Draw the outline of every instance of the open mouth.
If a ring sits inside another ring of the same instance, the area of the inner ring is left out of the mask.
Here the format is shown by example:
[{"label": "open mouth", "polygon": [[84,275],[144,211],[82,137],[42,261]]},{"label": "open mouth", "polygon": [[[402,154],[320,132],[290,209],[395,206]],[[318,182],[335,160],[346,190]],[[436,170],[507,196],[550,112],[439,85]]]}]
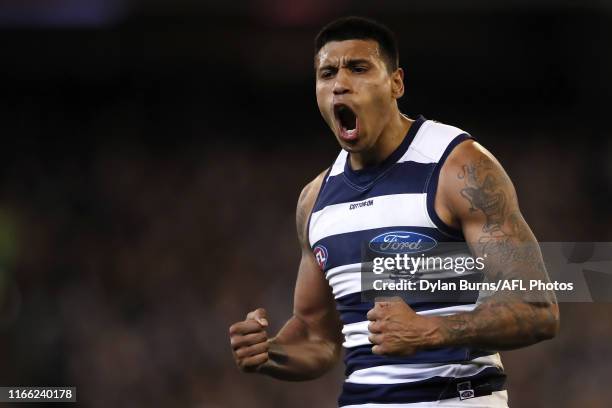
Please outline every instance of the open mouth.
[{"label": "open mouth", "polygon": [[357,116],[354,112],[349,106],[342,104],[334,105],[334,112],[337,122],[340,127],[340,137],[345,140],[355,140],[358,135],[359,125]]}]

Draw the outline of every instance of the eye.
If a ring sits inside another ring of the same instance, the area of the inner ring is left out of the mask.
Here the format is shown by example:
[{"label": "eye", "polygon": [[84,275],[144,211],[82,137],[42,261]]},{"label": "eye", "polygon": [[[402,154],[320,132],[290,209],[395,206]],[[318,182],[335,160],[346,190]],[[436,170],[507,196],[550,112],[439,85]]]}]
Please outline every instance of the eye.
[{"label": "eye", "polygon": [[330,69],[325,69],[320,72],[320,77],[324,79],[328,79],[332,77],[334,75],[334,71]]},{"label": "eye", "polygon": [[368,71],[368,67],[366,66],[360,65],[356,65],[358,66],[354,66],[352,70],[356,73],[364,73]]}]

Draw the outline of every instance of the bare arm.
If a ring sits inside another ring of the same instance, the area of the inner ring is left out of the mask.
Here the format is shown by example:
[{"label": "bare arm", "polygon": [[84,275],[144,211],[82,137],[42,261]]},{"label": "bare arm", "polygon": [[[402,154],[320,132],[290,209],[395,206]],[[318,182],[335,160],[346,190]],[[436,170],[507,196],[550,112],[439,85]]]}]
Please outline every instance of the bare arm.
[{"label": "bare arm", "polygon": [[[511,181],[497,160],[476,142],[467,141],[457,147],[442,170],[439,187],[441,200],[447,204],[449,212],[459,224],[474,256],[485,256],[486,275],[487,281],[522,280],[527,288],[530,280],[549,281],[537,241],[520,212],[515,190]],[[497,291],[471,312],[440,318],[440,344],[445,345],[468,345],[494,349],[510,349],[529,345],[555,336],[559,326],[559,315],[554,292],[546,291]]]},{"label": "bare arm", "polygon": [[[265,359],[256,360],[254,365],[242,367],[244,371],[253,371],[265,374],[282,380],[295,381],[314,379],[328,371],[339,359],[341,352],[341,325],[330,288],[312,253],[308,240],[307,231],[308,218],[319,190],[323,176],[323,173],[302,190],[297,206],[296,219],[298,236],[302,252],[294,296],[294,307],[293,314],[276,336],[266,341],[265,350]],[[247,350],[243,352],[235,348],[235,355],[253,358]],[[243,321],[230,328],[230,335],[233,331],[239,333]],[[264,330],[267,322],[260,326],[260,331]],[[255,323],[250,321],[251,327],[255,327]],[[238,339],[235,344],[243,344]],[[240,357],[236,360],[240,367]]]},{"label": "bare arm", "polygon": [[[435,205],[438,215],[449,225],[461,228],[474,256],[484,258],[486,278],[489,282],[512,280],[528,281],[533,280],[549,281],[537,241],[520,212],[514,187],[504,170],[491,154],[474,141],[465,141],[455,148],[442,168]],[[408,355],[425,348],[452,346],[469,346],[492,350],[501,350],[523,347],[555,336],[559,328],[559,313],[554,293],[550,291],[498,291],[487,298],[472,311],[443,317],[430,317],[418,315],[404,301],[377,302],[372,310],[368,312],[370,340],[374,345],[372,351],[377,354],[401,354]]]}]

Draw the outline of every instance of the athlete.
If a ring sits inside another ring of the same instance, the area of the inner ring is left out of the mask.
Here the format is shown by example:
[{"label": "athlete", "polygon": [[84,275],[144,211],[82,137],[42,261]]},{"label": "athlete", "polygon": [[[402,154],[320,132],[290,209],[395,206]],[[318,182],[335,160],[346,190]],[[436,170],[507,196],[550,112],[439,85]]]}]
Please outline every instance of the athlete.
[{"label": "athlete", "polygon": [[[262,308],[249,312],[245,320],[232,325],[229,330],[234,359],[241,370],[292,381],[315,379],[337,364],[344,349],[346,377],[338,403],[344,407],[507,407],[505,376],[498,351],[519,348],[556,336],[559,329],[559,314],[554,293],[543,290],[530,299],[513,291],[468,291],[466,295],[436,303],[432,299],[406,297],[365,300],[362,292],[363,242],[375,249],[389,248],[385,243],[429,244],[464,243],[474,257],[484,259],[485,269],[461,277],[483,277],[486,282],[549,280],[536,239],[520,213],[514,186],[498,161],[468,134],[457,128],[422,118],[410,119],[399,111],[397,101],[405,92],[394,34],[378,23],[357,16],[336,20],[322,29],[315,41],[316,96],[320,112],[342,148],[335,162],[304,188],[297,203],[297,232],[302,252],[295,289],[293,315],[275,337],[269,337],[266,311]],[[458,277],[437,275],[452,280]]]}]

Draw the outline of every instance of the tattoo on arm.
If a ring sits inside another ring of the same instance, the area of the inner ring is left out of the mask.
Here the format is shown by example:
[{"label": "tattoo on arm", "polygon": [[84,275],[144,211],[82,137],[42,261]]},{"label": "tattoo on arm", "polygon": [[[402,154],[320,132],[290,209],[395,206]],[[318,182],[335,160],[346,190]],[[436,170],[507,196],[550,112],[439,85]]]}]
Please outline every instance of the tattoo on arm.
[{"label": "tattoo on arm", "polygon": [[506,198],[503,192],[500,188],[500,183],[494,176],[490,174],[491,169],[491,163],[482,158],[477,163],[464,165],[462,171],[457,178],[465,180],[465,186],[460,192],[462,196],[470,202],[470,212],[482,211],[486,217],[486,222],[483,227],[483,232],[490,233],[500,231],[505,219],[506,203]]},{"label": "tattoo on arm", "polygon": [[[485,273],[488,281],[541,279],[549,281],[538,244],[521,215],[511,181],[503,171],[487,156],[482,156],[477,160],[464,165],[456,176],[463,184],[459,192],[460,196],[469,202],[469,213],[480,213],[485,217],[479,233],[471,237],[469,243],[477,257],[486,254],[487,260]],[[517,292],[497,292],[485,299],[472,313],[463,313],[444,317],[443,330],[449,344],[467,344],[498,349],[509,349],[529,344],[550,337],[551,327],[557,327],[558,319],[554,291],[528,292],[528,300],[524,294]]]},{"label": "tattoo on arm", "polygon": [[490,265],[503,266],[506,271],[490,271],[489,276],[497,279],[506,278],[518,278],[522,276],[512,276],[512,272],[507,272],[515,270],[519,272],[529,265],[531,270],[532,266],[543,267],[542,260],[536,243],[530,240],[530,233],[518,209],[515,196],[507,193],[513,189],[511,183],[506,175],[496,170],[492,161],[485,157],[481,157],[477,162],[464,165],[457,177],[465,182],[465,187],[460,190],[461,196],[469,202],[471,212],[482,212],[486,218],[482,228],[482,232],[472,244],[476,252],[480,254],[486,253],[488,257],[492,257]]}]

